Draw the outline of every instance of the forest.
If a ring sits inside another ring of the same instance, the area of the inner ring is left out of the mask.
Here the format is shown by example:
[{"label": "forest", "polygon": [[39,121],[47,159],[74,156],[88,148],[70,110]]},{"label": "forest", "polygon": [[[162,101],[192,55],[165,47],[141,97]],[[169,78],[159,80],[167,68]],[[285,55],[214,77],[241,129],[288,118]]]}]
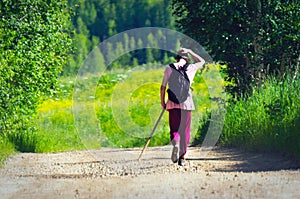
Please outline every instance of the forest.
[{"label": "forest", "polygon": [[[0,7],[0,71],[0,162],[15,152],[52,152],[104,147],[142,147],[160,111],[158,94],[164,67],[174,61],[174,53],[180,46],[192,49],[204,56],[207,62],[205,70],[197,74],[193,86],[197,108],[195,119],[192,144],[202,144],[210,125],[221,125],[221,134],[217,144],[225,146],[244,148],[250,150],[281,152],[299,156],[300,142],[300,80],[299,75],[300,49],[300,3],[295,0],[263,0],[243,1],[221,0],[216,1],[206,0],[201,1],[193,0],[64,0],[60,1],[50,0],[2,0]],[[168,144],[168,127],[165,117],[151,142],[152,146]],[[169,36],[169,32],[185,35],[185,39]],[[161,48],[164,40],[170,43],[165,49]],[[138,36],[131,30],[142,30]],[[220,120],[215,124],[211,117],[215,117]],[[128,104],[121,98],[128,99]],[[78,124],[83,129],[77,130]]]},{"label": "forest", "polygon": [[[69,3],[70,7],[74,13],[72,19],[72,37],[76,48],[73,55],[70,59],[68,65],[66,65],[63,71],[63,75],[75,75],[83,61],[86,59],[90,51],[101,42],[112,36],[127,30],[143,27],[160,27],[174,29],[174,18],[171,12],[171,0],[143,0],[136,1],[132,0],[116,1],[95,0],[87,1],[77,1],[70,0]],[[110,66],[110,68],[125,67],[135,67],[135,66],[156,61],[162,61],[165,56],[165,52],[155,52],[151,49],[142,49],[137,52],[132,52],[121,58]],[[118,43],[116,48],[111,47],[106,48],[108,54],[113,54],[115,50],[122,53],[126,48],[125,44],[132,46],[143,46],[143,40],[135,40],[128,35],[124,39],[124,44]],[[145,42],[149,43],[158,42],[154,37],[155,36],[150,34],[145,36]],[[164,61],[168,63],[168,59]]]}]

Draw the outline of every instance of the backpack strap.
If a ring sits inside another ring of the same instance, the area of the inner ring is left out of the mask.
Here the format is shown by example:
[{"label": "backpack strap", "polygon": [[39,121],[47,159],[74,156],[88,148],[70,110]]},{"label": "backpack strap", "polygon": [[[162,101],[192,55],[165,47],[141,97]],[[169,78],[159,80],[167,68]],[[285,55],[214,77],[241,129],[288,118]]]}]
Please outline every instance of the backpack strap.
[{"label": "backpack strap", "polygon": [[186,73],[187,68],[189,65],[190,64],[185,64],[181,69],[177,69],[173,63],[168,65],[170,66],[170,67],[183,75],[188,82],[190,82],[190,81]]},{"label": "backpack strap", "polygon": [[185,64],[181,69],[177,69],[173,63],[168,65],[170,66],[170,67],[178,71],[181,70],[186,71],[189,65],[190,64]]},{"label": "backpack strap", "polygon": [[182,70],[186,71],[189,65],[187,62],[182,68]]},{"label": "backpack strap", "polygon": [[173,69],[178,70],[173,63],[171,64],[168,65]]}]

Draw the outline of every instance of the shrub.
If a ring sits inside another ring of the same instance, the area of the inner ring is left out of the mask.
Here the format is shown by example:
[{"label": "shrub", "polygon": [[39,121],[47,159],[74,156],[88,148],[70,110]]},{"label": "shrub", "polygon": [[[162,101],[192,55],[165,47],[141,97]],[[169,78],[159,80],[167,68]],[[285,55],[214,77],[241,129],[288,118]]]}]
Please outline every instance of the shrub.
[{"label": "shrub", "polygon": [[0,44],[0,135],[6,138],[11,142],[15,144],[17,149],[23,151],[35,151],[35,128],[32,126],[31,117],[35,112],[39,102],[47,96],[51,96],[56,88],[56,82],[63,65],[66,63],[67,55],[70,50],[71,41],[67,30],[69,26],[68,22],[69,18],[67,1],[57,1],[51,0],[47,1],[35,0],[25,0],[21,1],[2,1],[0,8],[1,17],[0,20],[0,36],[1,34]]}]

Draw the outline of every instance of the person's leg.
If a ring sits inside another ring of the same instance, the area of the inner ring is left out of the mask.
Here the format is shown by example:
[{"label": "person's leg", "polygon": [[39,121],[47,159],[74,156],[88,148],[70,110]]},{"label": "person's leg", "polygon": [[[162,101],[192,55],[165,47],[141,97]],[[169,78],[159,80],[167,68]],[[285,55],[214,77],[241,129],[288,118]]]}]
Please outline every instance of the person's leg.
[{"label": "person's leg", "polygon": [[169,119],[170,135],[170,139],[173,146],[176,146],[174,145],[179,144],[180,140],[179,128],[181,119],[181,113],[180,109],[170,109],[169,112]]},{"label": "person's leg", "polygon": [[178,131],[179,130],[181,114],[180,109],[173,109],[169,110],[169,120],[170,132],[170,136],[171,142],[173,146],[171,157],[172,162],[175,163],[178,161],[179,157],[179,149],[180,135]]},{"label": "person's leg", "polygon": [[180,159],[184,159],[185,154],[186,154],[188,146],[190,139],[190,126],[192,117],[191,112],[192,111],[188,111],[182,110],[181,113],[181,120],[179,129],[180,139],[180,152],[179,157]]}]

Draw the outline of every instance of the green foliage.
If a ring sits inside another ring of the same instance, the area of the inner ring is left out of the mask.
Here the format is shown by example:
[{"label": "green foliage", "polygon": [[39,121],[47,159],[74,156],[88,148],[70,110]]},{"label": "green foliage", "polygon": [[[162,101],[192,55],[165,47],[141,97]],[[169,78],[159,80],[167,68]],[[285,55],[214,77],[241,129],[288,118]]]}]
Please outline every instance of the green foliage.
[{"label": "green foliage", "polygon": [[[161,80],[163,76],[163,69],[151,69],[145,70],[146,66],[134,70],[125,72],[110,72],[103,74],[99,77],[89,76],[82,84],[78,85],[78,88],[85,91],[79,97],[86,100],[80,101],[81,105],[94,104],[100,127],[99,135],[84,134],[76,131],[72,109],[72,95],[74,87],[74,79],[67,77],[60,78],[60,92],[51,99],[44,102],[39,106],[37,116],[34,121],[38,130],[36,137],[36,147],[35,151],[40,152],[62,151],[71,150],[84,149],[85,147],[142,147],[150,134],[160,112],[161,111],[159,93]],[[207,89],[206,84],[201,75],[198,73],[194,80],[194,98],[198,113],[210,108],[210,102]],[[159,124],[155,133],[150,143],[150,146],[166,145],[170,142],[169,137],[168,114],[166,113]],[[91,120],[92,117],[87,110],[77,113],[79,118],[84,118],[87,125],[92,125]],[[92,85],[96,85],[94,81],[98,81],[95,94]],[[86,140],[96,143],[88,143],[88,146],[83,146]],[[197,132],[198,128],[193,128],[193,136]],[[198,127],[198,121],[195,121],[195,126]],[[123,103],[128,99],[128,104]],[[88,139],[90,135],[94,139]],[[94,94],[93,98],[88,97]]]},{"label": "green foliage", "polygon": [[96,0],[69,0],[69,5],[75,10],[73,11],[77,14],[72,17],[72,22],[75,28],[81,28],[77,18],[81,18],[83,22],[88,29],[91,35],[99,37],[101,41],[102,40],[113,35],[124,31],[129,29],[148,26],[172,28],[173,26],[173,21],[171,13],[169,9],[170,7],[170,0],[156,1],[150,0],[142,1],[128,0],[118,1]]},{"label": "green foliage", "polygon": [[6,139],[0,138],[0,166],[1,167],[6,158],[7,158],[11,155],[15,153],[15,146],[10,142]]},{"label": "green foliage", "polygon": [[222,141],[223,144],[265,151],[271,151],[288,152],[294,154],[299,155],[300,147],[299,125],[300,102],[299,90],[300,88],[300,80],[292,81],[294,80],[290,77],[285,78],[287,79],[281,80],[274,78],[269,78],[261,88],[255,88],[252,95],[248,97],[244,97],[231,104],[227,108],[227,112]]},{"label": "green foliage", "polygon": [[[213,64],[206,64],[203,73],[197,73],[195,78],[194,83],[198,87],[193,88],[195,93],[201,93],[201,95],[207,97],[198,97],[200,94],[196,94],[197,97],[193,98],[198,107],[197,109],[200,110],[200,115],[199,120],[197,124],[197,131],[194,139],[191,143],[194,145],[202,145],[204,140],[206,137],[209,127],[212,128],[212,126],[218,126],[216,125],[223,121],[214,121],[211,124],[212,116],[212,112],[215,115],[220,115],[220,119],[224,120],[224,107],[229,100],[230,100],[231,96],[224,92],[225,86],[235,84],[231,81],[225,81],[225,79],[230,80],[227,78],[227,74],[222,71],[228,67],[219,63],[215,63]],[[211,134],[211,138],[215,138]],[[220,126],[220,131],[222,128]],[[219,133],[215,132],[211,131],[214,133]]]},{"label": "green foliage", "polygon": [[17,1],[5,0],[1,2],[0,11],[1,15],[0,22],[0,104],[0,137],[7,139],[15,144],[17,149],[23,151],[35,151],[35,135],[31,120],[31,116],[34,114],[39,101],[47,96],[51,96],[56,88],[56,82],[63,65],[66,63],[67,54],[69,51],[71,42],[68,32],[68,24],[69,16],[68,12],[67,1],[57,1],[27,0]]},{"label": "green foliage", "polygon": [[[100,100],[97,109],[97,114],[101,128],[111,145],[118,147],[138,147],[142,146],[152,130],[154,121],[159,113],[160,104],[158,95],[159,91],[160,82],[163,74],[163,70],[149,70],[145,71],[141,70],[137,70],[123,74],[107,74],[102,76],[100,80],[96,95],[98,100]],[[166,129],[163,120],[157,129],[156,134],[162,138],[158,141],[156,141],[156,144],[160,145],[169,141],[167,134],[165,133]],[[110,82],[106,80],[110,78]]]},{"label": "green foliage", "polygon": [[[155,122],[160,112],[159,90],[163,72],[161,69],[155,70],[151,69],[146,71],[140,70],[134,71],[124,74],[104,74],[100,79],[97,91],[96,98],[100,100],[97,107],[97,115],[103,132],[111,144],[118,147],[142,147],[151,132]],[[200,115],[200,117],[205,117],[205,110],[210,110],[211,106],[207,84],[212,85],[217,80],[215,74],[216,70],[212,65],[204,81],[203,76],[198,72],[195,78],[193,85],[193,94],[196,107],[195,116]],[[169,134],[168,117],[166,112],[151,141],[150,146],[164,145],[170,143]],[[196,116],[194,121],[192,132],[192,140],[194,138],[199,126],[198,120],[199,116]],[[223,97],[216,94],[220,91],[213,89],[212,95],[216,95],[215,97]],[[216,85],[223,85],[221,81]],[[144,79],[147,83],[142,83]]]},{"label": "green foliage", "polygon": [[[38,114],[35,118],[35,124],[38,130],[36,137],[35,152],[54,152],[65,151],[85,149],[75,128],[74,124],[74,120],[72,110],[72,100],[68,99],[62,99],[52,100],[50,99],[41,104],[37,110]],[[73,90],[69,90],[70,92]]]},{"label": "green foliage", "polygon": [[[9,141],[15,145],[16,150],[23,152],[34,152],[36,149],[37,140],[36,133],[36,128],[28,125],[26,126],[25,126],[21,129],[17,129],[17,131],[16,132],[7,134],[5,138],[8,138]],[[25,123],[21,124],[24,125],[24,124]],[[33,123],[29,124],[32,125],[32,124]]]},{"label": "green foliage", "polygon": [[224,61],[229,66],[227,71],[230,77],[235,78],[236,86],[230,89],[236,92],[247,91],[251,90],[251,86],[254,82],[259,85],[263,83],[266,75],[275,73],[283,76],[286,72],[293,73],[298,69],[296,67],[300,53],[299,39],[300,33],[299,25],[300,21],[300,4],[293,0],[279,1],[267,1],[263,0],[243,1],[221,0],[216,1],[208,0],[172,0],[173,12],[176,17],[177,27],[185,33],[206,47],[206,49],[215,60],[220,61]]},{"label": "green foliage", "polygon": [[[63,75],[68,76],[76,75],[78,70],[95,46],[104,41],[104,40],[121,32],[136,28],[147,27],[160,27],[174,29],[173,17],[170,11],[170,0],[156,1],[151,0],[141,1],[130,0],[118,1],[96,0],[69,0],[69,5],[74,12],[72,19],[72,23],[74,31],[72,35],[74,42],[75,49],[74,54],[70,59],[68,64],[64,66]],[[139,65],[148,63],[154,60],[163,60],[164,53],[157,50],[148,50],[142,49],[140,53],[134,52],[128,53],[119,59],[117,64],[115,63],[109,66],[110,69],[122,66],[123,67],[129,67],[136,66],[137,60]],[[109,46],[99,53],[107,55],[107,59],[110,60],[112,55],[118,55],[122,52],[127,51],[129,46],[131,49],[135,49],[134,46],[139,47],[139,41],[151,43],[151,45],[159,40],[154,35],[148,34],[150,35],[142,35],[146,38],[136,42],[131,35],[127,35],[124,39],[124,43],[118,43],[116,47],[111,48]]]}]

